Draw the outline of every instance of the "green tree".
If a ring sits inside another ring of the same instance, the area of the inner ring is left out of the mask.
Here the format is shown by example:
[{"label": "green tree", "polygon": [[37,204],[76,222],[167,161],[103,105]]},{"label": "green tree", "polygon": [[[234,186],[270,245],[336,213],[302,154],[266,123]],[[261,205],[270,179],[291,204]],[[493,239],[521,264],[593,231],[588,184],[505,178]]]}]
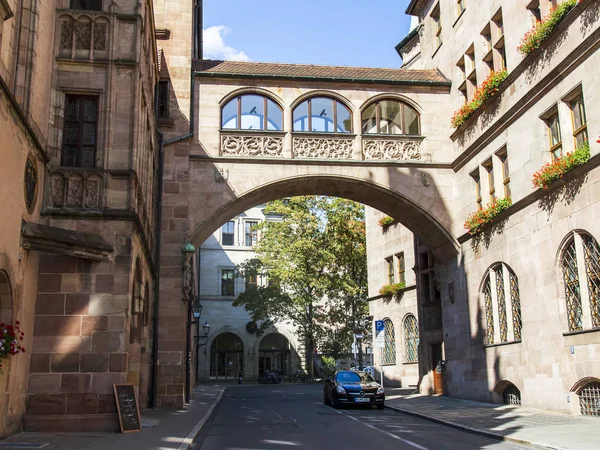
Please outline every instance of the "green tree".
[{"label": "green tree", "polygon": [[331,259],[326,249],[325,225],[323,207],[326,203],[324,198],[310,196],[279,200],[269,203],[263,212],[268,216],[281,217],[281,220],[266,220],[257,226],[260,238],[256,247],[256,258],[238,266],[238,270],[241,276],[257,274],[267,278],[267,284],[244,292],[234,301],[234,306],[244,306],[254,320],[262,322],[259,333],[277,321],[287,321],[296,326],[304,343],[308,375],[313,378],[313,356],[315,345],[322,330],[322,320],[317,305],[326,294],[328,280],[325,275]]},{"label": "green tree", "polygon": [[[341,348],[348,349],[354,339],[354,334],[367,334],[368,326],[364,320],[368,313],[368,289],[366,255],[366,237],[363,205],[343,199],[335,198],[330,200],[327,212],[327,225],[326,232],[329,245],[329,251],[332,256],[332,263],[328,271],[330,278],[327,295],[327,313],[325,317],[327,322],[333,330],[323,348],[332,350],[331,356],[338,358],[336,351]],[[359,365],[362,365],[362,348],[359,344]]]},{"label": "green tree", "polygon": [[333,342],[328,339],[336,329],[340,339],[336,339],[336,357],[341,348],[349,348],[348,340],[358,325],[358,318],[364,317],[366,309],[366,258],[364,228],[364,211],[363,206],[347,200],[325,197],[304,196],[270,202],[263,213],[275,219],[265,221],[257,226],[260,238],[256,247],[256,257],[238,266],[239,276],[260,275],[268,280],[266,284],[243,292],[234,302],[234,306],[244,306],[254,320],[261,323],[259,334],[276,322],[290,322],[296,326],[304,342],[308,376],[313,377],[313,356],[315,345]]}]

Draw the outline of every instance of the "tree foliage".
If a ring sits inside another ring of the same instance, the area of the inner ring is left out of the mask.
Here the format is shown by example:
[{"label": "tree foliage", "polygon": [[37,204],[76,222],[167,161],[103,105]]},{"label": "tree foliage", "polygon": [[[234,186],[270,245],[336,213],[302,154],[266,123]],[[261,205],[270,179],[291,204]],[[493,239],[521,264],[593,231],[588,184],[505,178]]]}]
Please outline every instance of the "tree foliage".
[{"label": "tree foliage", "polygon": [[362,205],[344,199],[310,196],[301,196],[269,203],[263,212],[270,218],[257,226],[259,238],[255,251],[256,257],[238,266],[239,276],[259,275],[263,280],[262,285],[245,291],[234,301],[234,306],[244,306],[254,320],[260,323],[259,334],[276,322],[290,322],[296,327],[305,344],[308,372],[312,377],[312,354],[316,344],[320,344],[324,352],[333,356],[348,348],[355,330],[365,330],[361,319],[366,315],[367,307],[366,249],[365,240],[364,209]]}]

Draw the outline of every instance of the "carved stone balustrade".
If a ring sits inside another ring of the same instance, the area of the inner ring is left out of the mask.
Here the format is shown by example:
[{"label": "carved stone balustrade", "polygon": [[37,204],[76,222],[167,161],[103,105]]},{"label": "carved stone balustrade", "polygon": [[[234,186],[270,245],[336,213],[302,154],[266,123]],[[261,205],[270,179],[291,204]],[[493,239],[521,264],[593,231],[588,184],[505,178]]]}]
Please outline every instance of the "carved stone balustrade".
[{"label": "carved stone balustrade", "polygon": [[87,169],[89,170],[61,168],[51,172],[49,178],[50,189],[49,204],[49,208],[66,209],[102,209],[103,172],[99,170]]},{"label": "carved stone balustrade", "polygon": [[365,160],[423,160],[421,148],[423,138],[419,137],[395,136],[373,136],[363,135],[363,139],[362,143],[363,149],[363,155]]},{"label": "carved stone balustrade", "polygon": [[111,16],[105,12],[97,11],[85,11],[85,13],[63,10],[59,14],[60,33],[59,56],[66,58],[89,59],[105,59],[107,55],[109,40],[111,33]]},{"label": "carved stone balustrade", "polygon": [[283,153],[284,141],[284,133],[278,132],[245,132],[226,130],[221,130],[221,145],[220,154],[223,156],[240,156],[281,157]]},{"label": "carved stone balustrade", "polygon": [[343,135],[343,136],[328,134],[324,135],[312,134],[305,135],[307,136],[293,135],[293,153],[294,157],[305,158],[348,159],[353,159],[353,148],[354,136],[350,135]]}]

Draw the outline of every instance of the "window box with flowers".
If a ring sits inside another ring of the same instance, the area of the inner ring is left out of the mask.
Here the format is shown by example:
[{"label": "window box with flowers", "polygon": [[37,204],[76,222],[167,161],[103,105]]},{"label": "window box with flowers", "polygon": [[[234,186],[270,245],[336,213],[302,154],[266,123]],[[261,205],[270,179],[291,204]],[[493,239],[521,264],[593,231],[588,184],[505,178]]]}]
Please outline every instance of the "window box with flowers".
[{"label": "window box with flowers", "polygon": [[494,221],[495,218],[501,213],[507,209],[512,205],[512,201],[510,197],[504,197],[506,198],[497,199],[491,202],[484,208],[470,214],[465,221],[464,226],[468,231],[469,234],[474,235],[480,232],[488,224]]},{"label": "window box with flowers", "polygon": [[25,353],[25,349],[19,343],[23,340],[24,334],[20,328],[20,323],[18,320],[14,326],[9,324],[0,323],[0,374],[3,374],[2,368],[3,360],[9,356],[18,354],[19,353]]},{"label": "window box with flowers", "polygon": [[488,99],[496,95],[499,91],[500,84],[507,78],[508,74],[507,70],[504,70],[496,72],[492,72],[475,92],[471,101],[466,103],[458,110],[454,113],[451,119],[451,123],[456,129],[466,122],[469,117],[476,111],[483,106]]},{"label": "window box with flowers", "polygon": [[382,229],[384,233],[393,225],[394,225],[398,223],[396,220],[389,216],[383,216],[385,217],[380,218],[378,222],[379,225]]},{"label": "window box with flowers", "polygon": [[524,55],[527,55],[536,49],[540,47],[541,43],[550,36],[553,31],[563,18],[578,4],[580,0],[567,0],[551,10],[549,14],[541,20],[536,22],[532,29],[524,35],[519,46],[517,48],[518,51]]},{"label": "window box with flowers", "polygon": [[397,283],[385,285],[380,288],[379,293],[383,298],[389,301],[393,298],[400,300],[402,296],[403,291],[405,288],[405,283]]},{"label": "window box with flowers", "polygon": [[[545,164],[539,171],[534,174],[532,182],[533,182],[534,188],[548,189],[553,182],[561,178],[567,173],[571,171],[575,168],[586,163],[590,158],[590,148],[589,143],[586,139],[574,152],[568,153],[552,162]],[[598,141],[600,144],[600,139]]]}]

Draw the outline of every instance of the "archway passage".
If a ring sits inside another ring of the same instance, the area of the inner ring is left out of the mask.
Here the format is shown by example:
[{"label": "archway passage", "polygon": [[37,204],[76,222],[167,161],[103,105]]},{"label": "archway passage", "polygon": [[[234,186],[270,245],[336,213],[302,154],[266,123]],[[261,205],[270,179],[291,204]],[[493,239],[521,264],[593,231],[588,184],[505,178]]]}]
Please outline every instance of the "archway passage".
[{"label": "archway passage", "polygon": [[278,333],[268,333],[261,341],[259,345],[259,377],[266,371],[276,371],[285,377],[289,377],[291,370],[291,350],[289,341],[282,335]]},{"label": "archway passage", "polygon": [[[391,216],[415,234],[434,254],[438,261],[446,261],[456,256],[461,248],[454,236],[460,231],[456,228],[457,218],[453,217],[454,211],[445,205],[451,203],[452,181],[447,170],[413,167],[401,167],[341,165],[321,167],[305,163],[282,165],[272,165],[268,171],[260,170],[260,166],[238,162],[216,164],[192,159],[190,179],[209,180],[209,171],[213,180],[189,184],[189,242],[198,247],[209,237],[212,232],[232,217],[256,205],[283,198],[304,195],[323,195],[344,198],[365,204]],[[216,183],[213,172],[224,174],[226,182]]]},{"label": "archway passage", "polygon": [[236,378],[241,370],[243,376],[243,364],[244,348],[243,343],[239,337],[232,333],[226,333],[221,334],[215,338],[211,345],[210,356],[210,377],[216,379],[227,379]]}]

